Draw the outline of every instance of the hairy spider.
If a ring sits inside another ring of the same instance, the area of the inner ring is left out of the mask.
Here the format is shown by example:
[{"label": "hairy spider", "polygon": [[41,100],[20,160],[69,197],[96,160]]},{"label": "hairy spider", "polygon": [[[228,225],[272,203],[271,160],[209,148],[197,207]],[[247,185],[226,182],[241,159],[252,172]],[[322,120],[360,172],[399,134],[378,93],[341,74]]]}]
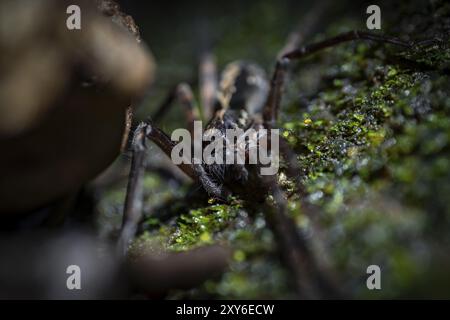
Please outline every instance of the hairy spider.
[{"label": "hairy spider", "polygon": [[[276,127],[287,69],[292,60],[296,60],[341,43],[356,40],[367,40],[389,44],[407,48],[414,45],[396,38],[360,31],[351,31],[306,46],[286,45],[292,49],[280,54],[276,62],[271,81],[267,81],[261,68],[253,64],[240,61],[229,64],[222,74],[218,92],[214,94],[214,67],[210,56],[206,56],[203,66],[203,81],[202,90],[205,113],[212,115],[204,134],[208,134],[208,129],[214,128],[224,133],[226,129],[239,128],[246,130],[250,128],[264,128],[269,130]],[[178,167],[195,181],[199,182],[207,193],[212,197],[226,202],[230,195],[236,195],[250,203],[265,203],[265,217],[274,234],[283,260],[293,276],[293,282],[301,298],[335,297],[339,294],[330,280],[318,265],[309,249],[308,243],[287,213],[287,202],[278,182],[278,175],[262,176],[259,170],[260,164],[195,164],[183,163]],[[136,230],[136,224],[141,216],[142,204],[132,200],[142,195],[142,182],[139,178],[143,171],[145,159],[145,140],[149,139],[161,148],[169,157],[175,144],[155,123],[167,110],[174,100],[178,100],[184,107],[188,121],[188,128],[192,131],[192,122],[197,119],[194,108],[194,98],[192,92],[187,84],[181,84],[176,87],[152,119],[148,120],[139,125],[136,130],[133,148],[133,157],[124,215],[124,223],[121,237],[123,246],[133,237]],[[280,135],[280,153],[287,165],[286,174],[296,181],[298,193],[302,202],[302,209],[309,215],[315,208],[303,200],[305,193],[300,182],[300,169],[294,153]],[[273,201],[267,199],[269,194],[273,195]]]}]

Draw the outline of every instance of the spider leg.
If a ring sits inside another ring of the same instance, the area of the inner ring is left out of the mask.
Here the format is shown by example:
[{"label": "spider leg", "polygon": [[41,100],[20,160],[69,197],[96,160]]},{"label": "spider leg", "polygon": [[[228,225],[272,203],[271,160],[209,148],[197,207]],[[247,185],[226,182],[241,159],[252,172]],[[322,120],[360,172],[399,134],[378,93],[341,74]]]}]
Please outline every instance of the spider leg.
[{"label": "spider leg", "polygon": [[324,49],[332,47],[342,43],[358,40],[366,40],[395,45],[403,47],[411,47],[413,43],[404,41],[396,38],[373,33],[355,30],[353,31],[342,33],[334,37],[321,41],[300,47],[283,55],[277,60],[271,81],[271,85],[268,97],[263,112],[263,117],[266,123],[274,124],[278,117],[279,108],[285,79],[289,62],[294,59],[300,59]]},{"label": "spider leg", "polygon": [[[304,298],[313,298],[326,297],[331,298],[340,296],[339,292],[325,274],[318,266],[313,255],[309,249],[308,240],[299,233],[295,223],[288,215],[287,210],[287,201],[284,197],[283,192],[279,186],[275,175],[262,177],[264,182],[272,192],[275,202],[276,213],[270,210],[266,218],[275,235],[286,265],[291,271],[294,277],[298,294]],[[296,155],[283,137],[279,136],[279,149],[280,153],[287,163],[287,174],[295,180],[297,189],[300,195],[302,210],[309,216],[314,217],[315,207],[304,201],[306,193],[298,175],[301,171],[297,161]],[[264,127],[269,130],[272,128],[270,123],[265,122]]]},{"label": "spider leg", "polygon": [[299,59],[327,48],[332,47],[339,44],[351,41],[360,40],[367,40],[377,42],[390,44],[402,47],[410,47],[415,43],[407,42],[397,38],[374,33],[356,30],[352,30],[354,31],[345,32],[337,35],[337,36],[304,46],[303,46],[285,54],[282,58],[295,59]]},{"label": "spider leg", "polygon": [[[132,285],[151,293],[162,294],[172,288],[186,288],[197,284],[213,276],[220,274],[227,266],[230,254],[227,248],[220,246],[208,246],[186,252],[182,255],[170,254],[163,258],[154,256],[151,252],[145,254],[134,260],[123,260],[128,279]],[[143,209],[143,180],[147,162],[147,151],[146,140],[155,130],[148,121],[139,125],[135,131],[132,147],[133,151],[132,160],[124,208],[123,221],[117,246],[118,256],[124,258],[127,253],[129,245],[136,234],[138,226],[142,219]],[[159,279],[167,279],[162,281]]]},{"label": "spider leg", "polygon": [[172,87],[167,95],[163,101],[158,107],[151,117],[155,122],[160,122],[161,120],[167,113],[173,105],[175,103],[177,94],[177,88],[178,84],[176,86]]},{"label": "spider leg", "polygon": [[193,122],[200,119],[197,110],[196,104],[192,90],[189,84],[185,83],[180,83],[171,90],[161,105],[160,105],[152,118],[154,122],[159,122],[176,102],[180,103],[184,110],[184,113],[188,130],[193,133]]},{"label": "spider leg", "polygon": [[287,209],[287,202],[283,195],[283,193],[276,180],[275,176],[266,176],[266,183],[269,185],[274,198],[276,211],[271,210],[269,206],[266,215],[266,219],[274,234],[284,262],[290,271],[294,278],[294,283],[299,297],[304,299],[333,298],[340,296],[340,294],[333,284],[319,267],[311,251],[307,239],[299,232],[293,219],[288,216]]},{"label": "spider leg", "polygon": [[231,194],[231,192],[226,188],[222,185],[219,185],[212,180],[208,175],[204,169],[202,165],[195,164],[194,169],[198,177],[198,178],[206,192],[210,195],[219,200],[223,201],[227,201],[228,198]]},{"label": "spider leg", "polygon": [[177,86],[177,98],[183,107],[185,112],[185,116],[186,122],[187,127],[192,137],[194,130],[194,121],[200,120],[193,93],[191,87],[186,83],[182,83]]},{"label": "spider leg", "polygon": [[[222,186],[217,184],[209,177],[204,169],[202,165],[187,163],[182,163],[178,165],[181,170],[194,180],[200,182],[208,193],[209,194],[221,200],[226,200],[230,194],[230,192]],[[146,123],[147,127],[146,136],[148,138],[158,145],[165,154],[170,157],[173,148],[175,144],[166,133],[153,124],[151,120],[147,120]]]},{"label": "spider leg", "polygon": [[206,51],[201,55],[199,68],[200,90],[201,101],[203,116],[204,119],[210,119],[212,116],[214,111],[214,107],[216,103],[217,81],[217,70],[214,55],[208,51]]},{"label": "spider leg", "polygon": [[[170,159],[172,150],[174,148],[175,144],[165,132],[154,124],[152,120],[146,120],[145,123],[146,127],[148,128],[146,132],[146,137],[155,143]],[[195,172],[193,165],[189,162],[187,163],[182,163],[177,166],[187,175],[194,180],[198,180],[197,174]]]},{"label": "spider leg", "polygon": [[[166,133],[153,124],[152,120],[147,120],[139,125],[135,131],[132,146],[132,160],[124,207],[123,221],[119,239],[118,248],[121,254],[125,254],[131,239],[136,235],[137,227],[142,218],[143,206],[143,179],[147,165],[147,151],[146,140],[147,138],[154,142],[169,158],[175,144]],[[178,167],[185,173],[195,181],[200,182],[208,193],[221,200],[226,200],[230,194],[230,192],[210,179],[204,169],[201,165],[193,165],[189,163],[181,163]]]},{"label": "spider leg", "polygon": [[270,90],[263,111],[263,118],[265,122],[274,125],[278,117],[278,112],[281,100],[282,92],[284,88],[284,83],[286,76],[289,59],[283,58],[279,58],[276,63],[274,73],[273,73],[270,85]]},{"label": "spider leg", "polygon": [[276,57],[281,58],[285,54],[299,47],[300,44],[311,34],[316,30],[318,26],[320,21],[324,21],[322,19],[330,6],[331,0],[324,0],[322,1],[318,1],[309,9],[306,12],[301,18],[301,20],[297,27],[289,34],[286,43],[282,49],[281,49]]},{"label": "spider leg", "polygon": [[146,140],[146,135],[149,129],[145,123],[142,123],[136,128],[132,144],[132,161],[129,176],[124,207],[123,220],[117,247],[119,256],[123,256],[127,253],[128,246],[135,235],[137,230],[137,227],[142,217],[143,201],[143,180],[147,158],[147,150],[145,142]]}]

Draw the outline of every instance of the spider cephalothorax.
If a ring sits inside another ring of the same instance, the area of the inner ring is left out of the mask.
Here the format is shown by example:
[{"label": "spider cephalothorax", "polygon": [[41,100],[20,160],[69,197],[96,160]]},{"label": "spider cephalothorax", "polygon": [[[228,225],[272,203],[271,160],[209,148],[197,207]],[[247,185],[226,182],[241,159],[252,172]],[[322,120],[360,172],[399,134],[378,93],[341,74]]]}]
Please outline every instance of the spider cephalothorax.
[{"label": "spider cephalothorax", "polygon": [[[264,71],[257,65],[241,61],[229,63],[222,73],[214,115],[207,125],[203,134],[204,148],[211,144],[212,136],[217,133],[223,143],[221,158],[221,163],[204,164],[202,168],[196,168],[200,171],[204,170],[206,175],[202,180],[210,180],[221,189],[218,194],[215,189],[207,188],[211,183],[201,181],[212,195],[222,199],[231,193],[242,194],[245,199],[263,201],[268,190],[260,181],[259,164],[249,164],[249,153],[251,148],[258,148],[258,137],[254,136],[256,131],[263,128],[262,121],[262,111],[268,92],[269,85]],[[232,130],[240,133],[231,138],[226,134]],[[226,157],[231,153],[234,161],[227,164]],[[252,193],[242,192],[250,187],[254,189]],[[257,145],[251,145],[250,140],[254,141]],[[237,163],[240,156],[243,163]]]}]

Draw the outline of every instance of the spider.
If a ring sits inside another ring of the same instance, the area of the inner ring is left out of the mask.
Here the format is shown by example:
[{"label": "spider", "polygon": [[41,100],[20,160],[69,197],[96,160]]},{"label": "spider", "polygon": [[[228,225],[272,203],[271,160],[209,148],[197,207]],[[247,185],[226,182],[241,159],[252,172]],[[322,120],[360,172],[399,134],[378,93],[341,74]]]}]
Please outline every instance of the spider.
[{"label": "spider", "polygon": [[[342,296],[325,271],[320,268],[309,248],[308,242],[295,225],[294,221],[287,213],[287,201],[278,181],[277,174],[262,177],[259,170],[262,165],[254,164],[197,164],[183,163],[178,166],[184,173],[200,184],[210,197],[226,202],[230,195],[236,195],[250,204],[263,204],[265,217],[274,234],[283,261],[292,274],[293,283],[300,298],[326,298]],[[264,71],[255,64],[239,61],[229,64],[223,71],[218,92],[213,94],[214,83],[203,81],[205,112],[212,115],[205,129],[205,134],[212,128],[224,133],[226,129],[239,128],[246,130],[250,128],[258,129],[262,128],[270,130],[276,127],[284,85],[289,66],[292,62],[341,43],[358,40],[366,40],[408,48],[415,44],[397,38],[361,31],[350,31],[331,38],[304,46],[288,44],[285,48],[295,48],[282,52],[277,59],[270,82],[266,79]],[[146,140],[152,140],[169,158],[175,143],[155,123],[167,110],[174,100],[178,100],[185,110],[189,130],[193,131],[192,122],[198,119],[194,107],[194,98],[192,92],[187,84],[180,84],[173,91],[153,118],[143,122],[136,128],[132,147],[133,153],[129,183],[125,202],[124,221],[121,235],[122,251],[136,232],[136,225],[141,217],[142,203],[134,200],[142,196],[142,176],[145,162]],[[287,142],[280,136],[279,146],[280,154],[287,164],[286,175],[295,181],[303,210],[308,214],[314,214],[316,208],[304,200],[306,194],[300,181],[300,170],[295,154],[290,148]],[[210,56],[205,63],[206,79],[214,79]],[[272,195],[274,200],[269,200],[268,195]]]}]

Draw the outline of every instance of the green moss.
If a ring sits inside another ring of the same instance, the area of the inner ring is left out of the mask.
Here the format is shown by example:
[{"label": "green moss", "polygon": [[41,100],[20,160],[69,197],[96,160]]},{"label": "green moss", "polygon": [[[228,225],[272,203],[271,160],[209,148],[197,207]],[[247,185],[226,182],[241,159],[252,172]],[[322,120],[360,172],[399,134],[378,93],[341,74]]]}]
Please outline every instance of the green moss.
[{"label": "green moss", "polygon": [[[299,155],[299,162],[306,173],[304,180],[312,202],[322,206],[320,221],[327,235],[324,245],[327,249],[333,265],[347,280],[346,284],[354,289],[353,293],[361,297],[376,297],[421,296],[420,284],[422,277],[431,277],[439,260],[436,254],[445,248],[450,238],[437,230],[448,230],[450,216],[446,198],[450,189],[449,106],[447,94],[450,83],[448,77],[439,73],[449,61],[447,44],[440,43],[395,53],[400,57],[406,57],[418,63],[425,63],[436,72],[421,72],[401,64],[390,64],[384,61],[387,51],[378,46],[347,45],[334,51],[333,59],[318,57],[314,63],[326,63],[323,74],[333,76],[331,83],[309,99],[305,112],[299,116],[299,105],[291,102],[283,117],[287,140]],[[365,286],[365,269],[370,263],[382,266],[385,284],[382,293],[369,292]],[[442,281],[441,293],[450,294],[450,287]],[[437,239],[443,240],[442,247],[436,244]],[[356,282],[355,275],[361,275]]]},{"label": "green moss", "polygon": [[174,232],[174,236],[170,239],[169,248],[177,251],[182,250],[186,250],[193,247],[201,245],[210,244],[214,242],[215,235],[219,232],[224,230],[237,216],[240,206],[239,204],[227,205],[217,204],[208,207],[192,210],[187,214],[181,215],[177,222],[177,226]]}]

